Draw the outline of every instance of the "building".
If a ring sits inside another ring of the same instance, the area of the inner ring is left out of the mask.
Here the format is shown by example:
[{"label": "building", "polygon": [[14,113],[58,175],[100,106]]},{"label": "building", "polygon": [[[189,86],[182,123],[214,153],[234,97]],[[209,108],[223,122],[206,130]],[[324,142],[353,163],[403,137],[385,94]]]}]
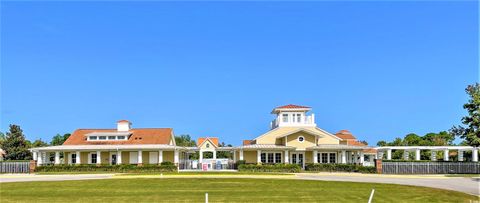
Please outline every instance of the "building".
[{"label": "building", "polygon": [[[472,161],[478,161],[478,148],[465,146],[413,147],[399,147],[395,146],[372,148],[361,142],[346,129],[333,134],[318,127],[310,107],[291,104],[274,108],[271,113],[276,117],[270,124],[270,130],[251,140],[244,140],[241,146],[222,146],[217,137],[202,137],[197,140],[197,146],[190,147],[176,146],[173,129],[169,128],[132,128],[131,122],[123,120],[117,122],[117,128],[111,129],[78,129],[60,146],[56,146],[33,148],[31,150],[38,165],[49,164],[156,164],[164,162],[171,162],[177,165],[181,170],[197,170],[232,169],[238,160],[242,160],[249,164],[264,164],[287,163],[298,164],[303,167],[308,163],[349,163],[367,165],[373,165],[374,158],[383,158],[386,151],[386,159],[391,159],[391,150],[416,151],[415,159],[419,160],[419,150],[446,151],[444,160],[448,160],[448,149],[457,150],[462,155],[460,160],[463,161],[463,151],[474,151]],[[409,159],[407,152],[405,158]]]}]

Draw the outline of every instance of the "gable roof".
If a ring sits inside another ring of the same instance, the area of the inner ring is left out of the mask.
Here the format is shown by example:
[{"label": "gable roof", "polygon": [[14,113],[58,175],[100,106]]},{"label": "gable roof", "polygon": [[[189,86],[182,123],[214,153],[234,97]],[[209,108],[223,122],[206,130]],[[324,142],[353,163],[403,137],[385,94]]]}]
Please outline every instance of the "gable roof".
[{"label": "gable roof", "polygon": [[75,130],[72,134],[62,145],[121,145],[144,144],[164,144],[169,145],[173,143],[174,146],[175,144],[173,137],[173,128],[138,128],[136,129],[131,129],[127,132],[132,133],[128,139],[129,140],[121,141],[87,141],[86,135],[90,133],[113,133],[118,132],[117,129],[79,129]]},{"label": "gable roof", "polygon": [[218,138],[216,137],[202,137],[198,138],[197,146],[199,147],[201,146],[208,140],[216,147],[218,147]]}]

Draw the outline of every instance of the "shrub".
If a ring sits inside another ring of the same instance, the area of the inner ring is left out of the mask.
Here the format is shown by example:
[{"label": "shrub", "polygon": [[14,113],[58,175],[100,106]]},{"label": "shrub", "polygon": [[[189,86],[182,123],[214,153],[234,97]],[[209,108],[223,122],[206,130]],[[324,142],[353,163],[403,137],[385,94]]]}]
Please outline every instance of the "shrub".
[{"label": "shrub", "polygon": [[132,165],[127,164],[115,165],[88,165],[84,164],[80,165],[52,165],[42,166],[36,167],[35,171],[38,172],[173,172],[177,171],[177,167],[174,165],[163,165],[163,162],[162,165],[147,164],[142,166]]},{"label": "shrub", "polygon": [[372,166],[365,166],[350,164],[306,164],[305,169],[307,171],[316,171],[337,172],[353,172],[370,173],[374,173],[376,172],[376,168]]},{"label": "shrub", "polygon": [[167,161],[163,162],[160,164],[163,166],[170,166],[174,165],[174,163]]},{"label": "shrub", "polygon": [[239,166],[247,163],[246,162],[245,160],[238,160],[236,163],[237,166]]},{"label": "shrub", "polygon": [[238,166],[238,171],[243,172],[284,172],[295,173],[300,172],[301,168],[299,165],[295,164],[276,164],[266,165],[248,164],[242,164]]}]

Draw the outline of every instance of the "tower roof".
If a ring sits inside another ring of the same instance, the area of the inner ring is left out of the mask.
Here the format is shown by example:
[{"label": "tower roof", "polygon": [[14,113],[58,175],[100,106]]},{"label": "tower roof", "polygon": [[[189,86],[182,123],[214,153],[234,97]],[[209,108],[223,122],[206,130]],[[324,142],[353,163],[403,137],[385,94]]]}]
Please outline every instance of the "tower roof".
[{"label": "tower roof", "polygon": [[298,105],[293,104],[289,104],[287,105],[279,106],[273,109],[272,112],[273,113],[277,113],[281,111],[290,110],[307,111],[311,110],[311,107]]}]

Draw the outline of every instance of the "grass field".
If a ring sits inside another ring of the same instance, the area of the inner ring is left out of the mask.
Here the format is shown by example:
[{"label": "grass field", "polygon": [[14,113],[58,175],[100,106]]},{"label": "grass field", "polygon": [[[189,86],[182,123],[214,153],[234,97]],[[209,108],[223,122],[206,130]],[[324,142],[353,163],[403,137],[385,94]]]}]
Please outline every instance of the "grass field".
[{"label": "grass field", "polygon": [[429,188],[384,184],[362,183],[315,181],[304,180],[252,179],[202,178],[174,179],[162,178],[139,179],[112,179],[79,181],[4,183],[0,184],[0,202],[116,202],[203,202],[205,193],[208,192],[210,202],[317,202],[321,201],[336,202],[367,202],[371,189],[375,188],[374,202],[469,202],[469,200],[478,200],[478,197],[457,192]]}]

